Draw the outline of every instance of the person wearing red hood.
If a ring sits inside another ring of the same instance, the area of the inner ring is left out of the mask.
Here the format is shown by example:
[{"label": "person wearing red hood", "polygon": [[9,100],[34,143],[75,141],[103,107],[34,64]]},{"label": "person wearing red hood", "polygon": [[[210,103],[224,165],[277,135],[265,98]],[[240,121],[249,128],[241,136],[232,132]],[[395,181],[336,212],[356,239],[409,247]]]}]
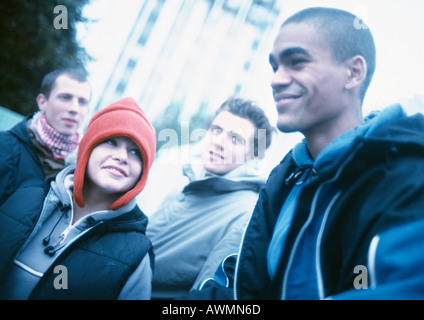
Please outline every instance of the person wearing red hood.
[{"label": "person wearing red hood", "polygon": [[135,198],[144,188],[156,152],[156,132],[143,111],[132,98],[124,98],[97,112],[91,119],[79,146],[76,167],[70,166],[62,170],[51,183],[47,195],[37,203],[30,202],[25,212],[9,212],[15,220],[7,225],[0,222],[0,232],[3,242],[0,246],[0,252],[3,261],[0,266],[0,299],[150,299],[154,257],[151,243],[145,234],[148,219],[136,204]]}]

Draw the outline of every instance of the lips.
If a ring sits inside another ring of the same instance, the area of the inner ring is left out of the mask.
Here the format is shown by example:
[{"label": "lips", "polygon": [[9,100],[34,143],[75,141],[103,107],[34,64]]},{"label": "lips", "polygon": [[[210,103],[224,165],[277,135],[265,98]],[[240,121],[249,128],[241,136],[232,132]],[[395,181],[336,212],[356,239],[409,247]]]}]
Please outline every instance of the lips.
[{"label": "lips", "polygon": [[280,92],[282,93],[274,93],[274,99],[276,103],[277,108],[279,109],[285,107],[294,101],[298,99],[303,95],[299,93]]},{"label": "lips", "polygon": [[215,159],[220,160],[224,160],[224,156],[219,154],[212,151],[209,152],[211,160]]},{"label": "lips", "polygon": [[117,166],[111,165],[107,165],[109,166],[104,166],[103,169],[105,169],[110,173],[113,175],[118,176],[122,176],[126,177],[128,176],[127,172],[123,169]]},{"label": "lips", "polygon": [[281,93],[275,93],[274,96],[274,100],[277,102],[284,100],[296,99],[302,96],[301,95],[300,93],[291,93],[283,92]]},{"label": "lips", "polygon": [[69,118],[65,118],[64,120],[63,118],[63,122],[68,126],[72,127],[77,125],[77,121],[74,119]]}]

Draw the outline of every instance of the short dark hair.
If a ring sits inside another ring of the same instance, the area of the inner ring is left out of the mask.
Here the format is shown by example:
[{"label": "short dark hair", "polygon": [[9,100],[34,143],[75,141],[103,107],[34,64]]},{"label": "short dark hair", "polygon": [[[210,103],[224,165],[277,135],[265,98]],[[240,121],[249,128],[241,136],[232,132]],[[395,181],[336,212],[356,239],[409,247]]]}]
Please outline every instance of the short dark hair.
[{"label": "short dark hair", "polygon": [[369,29],[361,19],[353,14],[343,10],[333,8],[319,7],[314,7],[301,10],[290,17],[280,26],[283,27],[292,23],[304,23],[312,25],[323,34],[323,39],[327,41],[332,48],[333,56],[338,62],[343,62],[352,57],[359,55],[363,57],[367,64],[367,75],[361,88],[360,97],[362,102],[369,86],[375,70],[376,64],[376,50],[373,37]]},{"label": "short dark hair", "polygon": [[87,73],[83,70],[70,68],[64,68],[60,69],[54,70],[45,75],[42,81],[41,86],[40,92],[48,99],[54,86],[56,80],[59,76],[66,75],[72,79],[82,83],[88,82],[88,77]]},{"label": "short dark hair", "polygon": [[[270,123],[264,111],[253,101],[236,97],[230,97],[224,102],[222,104],[210,121],[210,125],[217,115],[224,111],[227,111],[234,115],[248,120],[252,122],[255,127],[254,140],[254,155],[257,157],[262,157],[264,156],[263,152],[270,146],[272,139],[272,135],[276,130]],[[265,141],[259,141],[261,137],[259,135],[259,130],[265,130]],[[260,149],[258,144],[265,142],[265,149]]]}]

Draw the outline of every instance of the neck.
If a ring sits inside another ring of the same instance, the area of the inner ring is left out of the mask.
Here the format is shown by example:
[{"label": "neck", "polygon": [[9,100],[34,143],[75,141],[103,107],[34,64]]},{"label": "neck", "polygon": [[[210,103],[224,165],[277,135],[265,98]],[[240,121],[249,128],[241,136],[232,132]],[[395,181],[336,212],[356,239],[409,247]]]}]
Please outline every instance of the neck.
[{"label": "neck", "polygon": [[309,152],[314,160],[318,157],[319,153],[329,144],[335,139],[344,133],[355,128],[355,127],[364,122],[364,120],[361,113],[357,113],[359,114],[348,115],[331,122],[327,122],[307,132],[303,132],[307,142]]},{"label": "neck", "polygon": [[104,196],[95,197],[93,196],[84,195],[85,204],[83,208],[79,207],[76,203],[75,200],[73,201],[74,207],[73,219],[72,224],[73,224],[82,218],[94,212],[108,210],[109,206],[117,199],[109,200],[105,200],[108,198]]}]

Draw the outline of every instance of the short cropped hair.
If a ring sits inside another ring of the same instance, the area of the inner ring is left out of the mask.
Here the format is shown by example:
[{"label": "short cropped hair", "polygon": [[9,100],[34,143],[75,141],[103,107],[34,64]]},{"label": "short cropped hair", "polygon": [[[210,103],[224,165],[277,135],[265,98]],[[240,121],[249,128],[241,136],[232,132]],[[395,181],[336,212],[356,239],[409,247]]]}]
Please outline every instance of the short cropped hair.
[{"label": "short cropped hair", "polygon": [[340,63],[357,55],[363,56],[367,64],[367,72],[366,77],[360,91],[360,98],[362,103],[374,73],[376,65],[376,50],[373,37],[368,27],[364,24],[360,18],[346,11],[333,8],[315,7],[302,10],[288,18],[282,25],[281,28],[292,23],[303,23],[310,24],[316,28],[316,30],[322,34],[324,40],[328,41],[333,53],[333,58]]},{"label": "short cropped hair", "polygon": [[[210,125],[219,113],[225,111],[229,112],[234,115],[248,120],[252,122],[255,127],[254,138],[254,156],[261,158],[264,156],[263,152],[270,146],[272,139],[272,135],[276,130],[270,123],[263,109],[258,106],[255,102],[248,100],[236,97],[231,97],[225,101],[216,112],[212,119],[210,121]],[[263,135],[258,134],[260,129],[265,133],[265,141],[258,141],[263,139]],[[265,143],[265,148],[259,148],[260,143]]]},{"label": "short cropped hair", "polygon": [[56,80],[59,76],[66,75],[70,78],[79,82],[82,83],[88,82],[88,76],[86,72],[82,70],[78,69],[66,68],[62,68],[64,69],[59,69],[52,71],[45,75],[42,81],[41,86],[40,92],[48,99],[53,89]]}]

